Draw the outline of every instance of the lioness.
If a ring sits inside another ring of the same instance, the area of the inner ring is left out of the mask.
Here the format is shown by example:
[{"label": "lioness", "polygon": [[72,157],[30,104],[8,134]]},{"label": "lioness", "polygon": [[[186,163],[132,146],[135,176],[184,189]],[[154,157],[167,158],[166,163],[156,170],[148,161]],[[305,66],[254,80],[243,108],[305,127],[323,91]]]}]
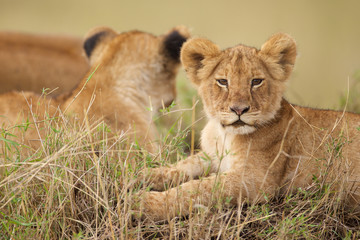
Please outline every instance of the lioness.
[{"label": "lioness", "polygon": [[[296,45],[294,40],[286,34],[276,34],[263,44],[260,50],[243,45],[239,45],[223,50],[207,39],[195,38],[186,42],[181,51],[181,60],[189,78],[197,87],[209,120],[202,132],[201,143],[202,152],[183,160],[172,166],[152,169],[149,175],[155,190],[163,190],[165,185],[185,181],[178,187],[172,188],[164,192],[153,191],[140,194],[145,215],[155,220],[164,220],[179,215],[189,214],[189,209],[199,204],[209,206],[213,200],[222,197],[232,204],[238,204],[246,200],[252,202],[261,202],[268,198],[277,194],[284,194],[292,190],[309,186],[314,178],[332,181],[341,174],[343,182],[337,187],[344,186],[348,202],[359,205],[360,197],[360,115],[346,112],[314,109],[292,105],[283,98],[286,83],[292,71],[296,56]],[[216,187],[221,188],[221,196],[213,194]],[[205,177],[193,180],[201,176]]]},{"label": "lioness", "polygon": [[[60,96],[54,99],[44,98],[29,92],[24,93],[13,92],[0,95],[0,122],[1,130],[17,136],[17,140],[24,138],[24,143],[35,147],[39,145],[39,132],[43,128],[42,120],[65,113],[77,118],[82,122],[85,118],[91,122],[103,120],[114,130],[129,132],[135,135],[137,141],[150,151],[155,151],[156,144],[144,144],[156,140],[157,132],[152,120],[152,112],[146,109],[154,108],[154,112],[163,106],[169,105],[173,100],[176,94],[175,85],[175,78],[180,65],[180,48],[189,36],[188,30],[180,25],[161,37],[138,31],[118,33],[109,28],[99,27],[89,32],[84,43],[84,48],[92,68],[85,76],[76,89],[70,94]],[[31,126],[25,131],[20,131],[12,126],[22,124]],[[35,120],[38,126],[31,125]]]},{"label": "lioness", "polygon": [[32,91],[41,94],[43,89],[46,89],[50,96],[54,96],[69,92],[74,89],[81,80],[90,67],[82,46],[84,41],[80,38],[68,36],[54,35],[45,35],[25,33],[7,32],[0,32],[0,94],[14,90]]}]

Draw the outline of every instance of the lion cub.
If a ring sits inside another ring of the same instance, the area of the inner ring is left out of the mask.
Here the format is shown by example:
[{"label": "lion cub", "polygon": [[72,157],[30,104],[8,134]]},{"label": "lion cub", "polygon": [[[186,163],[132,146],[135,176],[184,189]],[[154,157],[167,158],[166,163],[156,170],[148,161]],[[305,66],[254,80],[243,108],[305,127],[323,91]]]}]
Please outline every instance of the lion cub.
[{"label": "lion cub", "polygon": [[[56,116],[60,116],[64,113],[72,115],[82,121],[86,119],[92,122],[103,120],[113,130],[123,131],[136,136],[136,140],[150,151],[156,151],[156,145],[151,142],[156,139],[157,132],[152,120],[152,112],[146,109],[152,107],[155,111],[170,104],[175,97],[175,80],[180,64],[180,48],[189,36],[188,30],[180,25],[161,37],[138,31],[118,33],[109,28],[103,27],[95,28],[89,32],[84,43],[84,48],[92,68],[85,76],[78,86],[71,94],[60,96],[54,99],[44,98],[29,92],[22,93],[14,92],[0,95],[0,122],[1,130],[17,136],[16,140],[23,138],[25,144],[35,148],[39,146],[39,130],[42,137],[41,129],[45,127],[41,121]],[[13,127],[22,123],[29,124],[30,121],[30,127],[25,133]],[[31,125],[35,120],[38,126]]]},{"label": "lion cub", "polygon": [[[197,38],[186,41],[181,52],[181,59],[188,76],[197,87],[209,120],[202,133],[201,142],[202,152],[188,158],[172,166],[153,169],[149,173],[154,189],[163,191],[165,184],[175,184],[182,181],[187,182],[178,187],[172,188],[164,192],[146,192],[142,197],[145,215],[156,220],[160,220],[175,216],[189,214],[190,206],[201,205],[209,206],[214,199],[222,198],[229,199],[231,204],[237,204],[245,200],[252,202],[264,202],[266,198],[310,185],[314,178],[334,181],[336,177],[347,196],[347,201],[359,206],[360,198],[360,115],[351,113],[326,110],[320,110],[296,106],[287,102],[283,97],[286,84],[294,66],[296,55],[296,45],[294,40],[286,34],[275,34],[259,49],[242,45],[222,50],[209,40]],[[221,188],[221,194],[213,196],[216,185]],[[197,180],[201,175],[206,177]]]},{"label": "lion cub", "polygon": [[11,32],[0,32],[0,94],[14,90],[32,91],[41,94],[42,88],[54,89],[59,88],[49,93],[50,96],[54,96],[69,92],[73,90],[89,69],[89,64],[84,52],[82,39],[74,37],[61,35],[46,35]]}]

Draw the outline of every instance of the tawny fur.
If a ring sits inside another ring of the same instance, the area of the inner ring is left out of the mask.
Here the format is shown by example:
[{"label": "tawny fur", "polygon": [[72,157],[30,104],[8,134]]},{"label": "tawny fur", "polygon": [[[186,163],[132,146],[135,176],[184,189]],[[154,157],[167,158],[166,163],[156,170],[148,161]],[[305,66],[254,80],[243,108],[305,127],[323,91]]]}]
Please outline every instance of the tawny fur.
[{"label": "tawny fur", "polygon": [[[40,138],[44,137],[42,121],[65,114],[82,122],[86,119],[91,123],[103,121],[114,131],[128,132],[129,138],[134,138],[147,149],[152,152],[156,150],[157,131],[152,120],[152,114],[162,107],[171,103],[175,97],[175,80],[180,64],[179,53],[177,59],[171,58],[165,43],[170,35],[176,33],[180,40],[175,47],[180,52],[181,45],[189,36],[188,30],[182,26],[178,26],[165,35],[158,36],[138,31],[118,33],[111,29],[104,27],[100,27],[90,31],[86,39],[96,37],[95,45],[91,50],[90,60],[91,68],[77,87],[71,94],[60,96],[54,99],[42,97],[33,93],[12,92],[0,95],[0,126],[2,131],[13,134],[16,138],[8,137],[16,141],[30,146],[36,149],[40,146]],[[28,122],[32,123],[25,133],[15,126]],[[93,73],[92,78],[88,77]]]},{"label": "tawny fur", "polygon": [[[351,113],[326,110],[320,110],[297,106],[289,103],[283,98],[286,83],[294,66],[296,55],[296,45],[294,40],[286,34],[275,34],[259,49],[241,45],[221,51],[212,41],[204,39],[192,39],[185,43],[181,53],[182,62],[188,76],[197,87],[209,120],[202,133],[201,142],[201,152],[174,165],[150,170],[149,178],[155,190],[164,190],[164,186],[171,184],[185,183],[163,192],[148,191],[141,196],[144,215],[155,220],[163,220],[188,214],[194,206],[211,206],[212,202],[222,198],[235,205],[244,201],[263,202],[267,198],[311,185],[314,177],[326,182],[337,181],[333,188],[346,192],[344,199],[358,207],[360,200],[360,115]],[[217,186],[221,191],[214,191]]]},{"label": "tawny fur", "polygon": [[78,84],[89,69],[89,64],[82,47],[83,43],[83,39],[74,37],[62,35],[45,35],[24,33],[8,32],[0,32],[0,94],[14,90],[31,91],[41,94],[43,89],[48,89],[49,95],[53,96],[72,91]]}]

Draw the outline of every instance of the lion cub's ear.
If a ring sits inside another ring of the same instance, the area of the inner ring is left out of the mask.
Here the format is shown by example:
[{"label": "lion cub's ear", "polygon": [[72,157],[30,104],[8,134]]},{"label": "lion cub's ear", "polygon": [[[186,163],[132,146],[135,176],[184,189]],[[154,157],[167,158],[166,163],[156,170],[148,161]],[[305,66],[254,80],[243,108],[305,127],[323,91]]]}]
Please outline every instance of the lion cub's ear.
[{"label": "lion cub's ear", "polygon": [[101,51],[102,48],[98,46],[100,46],[104,43],[109,41],[119,34],[118,33],[112,29],[107,27],[97,27],[92,29],[86,34],[85,39],[83,46],[86,54],[90,60],[91,64],[97,57]]},{"label": "lion cub's ear", "polygon": [[221,52],[218,46],[209,40],[200,38],[194,38],[187,41],[184,45],[181,50],[181,61],[189,78],[197,85],[199,85],[201,80],[198,73],[200,69],[204,68],[203,60],[206,59],[218,56]]},{"label": "lion cub's ear", "polygon": [[181,48],[184,43],[190,36],[190,32],[188,28],[184,26],[180,25],[179,25],[170,30],[164,37],[164,46],[165,52],[170,58],[171,59],[178,63],[180,60],[180,52]]},{"label": "lion cub's ear", "polygon": [[288,35],[283,33],[279,33],[274,35],[267,41],[261,46],[260,54],[267,65],[272,74],[276,79],[283,80],[287,79],[291,73],[295,62],[296,56],[296,44],[294,39]]}]

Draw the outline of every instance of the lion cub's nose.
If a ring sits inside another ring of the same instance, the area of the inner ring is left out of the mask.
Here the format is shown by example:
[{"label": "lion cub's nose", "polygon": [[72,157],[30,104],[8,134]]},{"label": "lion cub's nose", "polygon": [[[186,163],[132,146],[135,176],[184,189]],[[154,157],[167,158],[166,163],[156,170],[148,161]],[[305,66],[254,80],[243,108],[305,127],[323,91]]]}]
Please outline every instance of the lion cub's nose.
[{"label": "lion cub's nose", "polygon": [[248,106],[244,107],[240,106],[232,106],[234,107],[230,107],[230,110],[234,112],[239,116],[243,115],[244,113],[249,112],[247,111],[251,108]]}]

